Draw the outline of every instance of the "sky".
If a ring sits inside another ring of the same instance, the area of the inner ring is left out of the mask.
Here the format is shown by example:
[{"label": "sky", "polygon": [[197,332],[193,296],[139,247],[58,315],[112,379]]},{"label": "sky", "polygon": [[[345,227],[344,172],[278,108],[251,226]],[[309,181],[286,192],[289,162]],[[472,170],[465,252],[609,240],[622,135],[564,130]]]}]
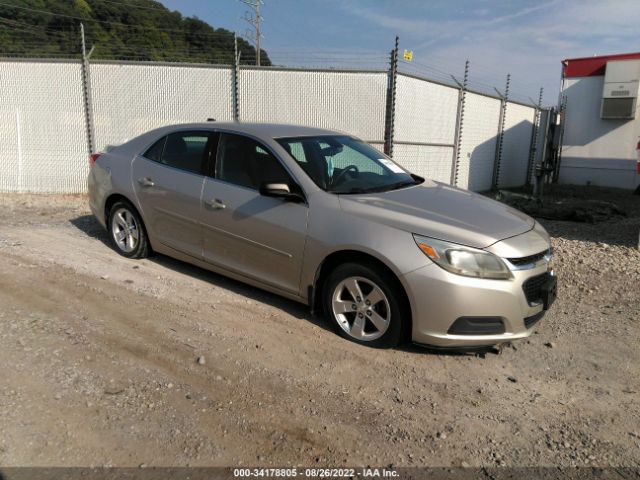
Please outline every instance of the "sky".
[{"label": "sky", "polygon": [[[265,0],[262,6],[262,46],[275,64],[284,65],[312,64],[337,67],[386,68],[396,34],[400,39],[400,56],[405,49],[413,51],[413,62],[400,64],[401,70],[442,81],[451,81],[450,75],[462,79],[465,61],[469,59],[470,87],[485,91],[496,88],[503,93],[507,73],[511,74],[510,98],[526,102],[537,101],[540,86],[544,88],[544,105],[556,104],[560,83],[561,59],[640,51],[640,0],[541,0],[535,1],[505,0]],[[186,16],[196,16],[217,28],[222,27],[244,35],[250,25],[242,18],[249,8],[239,0],[161,0],[165,6]]]}]

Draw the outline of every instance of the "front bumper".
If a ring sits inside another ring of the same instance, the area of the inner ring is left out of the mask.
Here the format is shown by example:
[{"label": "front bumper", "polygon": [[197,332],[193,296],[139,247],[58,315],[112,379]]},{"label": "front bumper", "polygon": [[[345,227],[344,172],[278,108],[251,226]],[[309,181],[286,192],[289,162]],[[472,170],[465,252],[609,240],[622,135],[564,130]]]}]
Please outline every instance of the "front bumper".
[{"label": "front bumper", "polygon": [[[452,274],[434,264],[428,265],[406,274],[402,278],[411,303],[413,323],[412,340],[417,343],[439,347],[468,347],[493,345],[526,337],[532,333],[534,326],[544,314],[542,302],[528,302],[522,287],[526,280],[544,274],[548,271],[548,264],[544,262],[534,268],[526,270],[512,271],[514,278],[510,280],[493,280],[473,278]],[[450,332],[456,320],[464,317],[471,318],[476,324],[485,318],[489,321],[501,321],[503,326],[502,333],[459,334]]]}]

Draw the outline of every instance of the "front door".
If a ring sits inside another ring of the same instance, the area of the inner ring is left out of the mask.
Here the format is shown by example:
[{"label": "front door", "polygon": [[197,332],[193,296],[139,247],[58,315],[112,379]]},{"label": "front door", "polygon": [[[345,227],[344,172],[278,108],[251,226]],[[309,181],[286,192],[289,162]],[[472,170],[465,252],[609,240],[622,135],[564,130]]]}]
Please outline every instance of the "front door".
[{"label": "front door", "polygon": [[205,260],[231,271],[257,280],[290,293],[299,294],[299,282],[306,236],[308,208],[305,203],[297,203],[260,195],[258,189],[262,182],[286,182],[294,189],[299,188],[277,158],[264,146],[250,138],[239,135],[222,133],[220,137],[214,177],[205,179],[202,197],[202,217],[204,252]]}]

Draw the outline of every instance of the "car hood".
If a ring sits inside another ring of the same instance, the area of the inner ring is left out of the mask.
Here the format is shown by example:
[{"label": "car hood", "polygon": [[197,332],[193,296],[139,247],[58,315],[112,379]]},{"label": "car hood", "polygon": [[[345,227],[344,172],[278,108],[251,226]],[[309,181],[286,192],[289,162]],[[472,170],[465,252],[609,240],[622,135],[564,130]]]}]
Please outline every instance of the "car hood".
[{"label": "car hood", "polygon": [[535,221],[530,217],[508,206],[480,195],[437,182],[427,180],[423,184],[412,187],[380,193],[339,195],[340,205],[344,212],[413,233],[478,248],[485,248],[501,240],[527,232],[533,228]]}]

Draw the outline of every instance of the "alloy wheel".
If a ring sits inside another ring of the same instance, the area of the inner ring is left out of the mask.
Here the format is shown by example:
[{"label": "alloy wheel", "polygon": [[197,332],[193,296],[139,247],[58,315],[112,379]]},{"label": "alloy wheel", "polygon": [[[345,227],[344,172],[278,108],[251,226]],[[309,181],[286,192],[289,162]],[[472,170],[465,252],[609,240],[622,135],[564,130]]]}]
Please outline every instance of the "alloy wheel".
[{"label": "alloy wheel", "polygon": [[127,208],[119,208],[113,213],[112,220],[112,236],[118,248],[125,253],[130,253],[134,251],[138,245],[140,238],[139,226],[133,214]]},{"label": "alloy wheel", "polygon": [[388,299],[382,289],[372,281],[363,277],[348,277],[339,283],[334,290],[332,297],[332,308],[333,314],[339,325],[349,336],[361,341],[372,341],[382,337],[389,327],[391,318],[391,311]]}]

